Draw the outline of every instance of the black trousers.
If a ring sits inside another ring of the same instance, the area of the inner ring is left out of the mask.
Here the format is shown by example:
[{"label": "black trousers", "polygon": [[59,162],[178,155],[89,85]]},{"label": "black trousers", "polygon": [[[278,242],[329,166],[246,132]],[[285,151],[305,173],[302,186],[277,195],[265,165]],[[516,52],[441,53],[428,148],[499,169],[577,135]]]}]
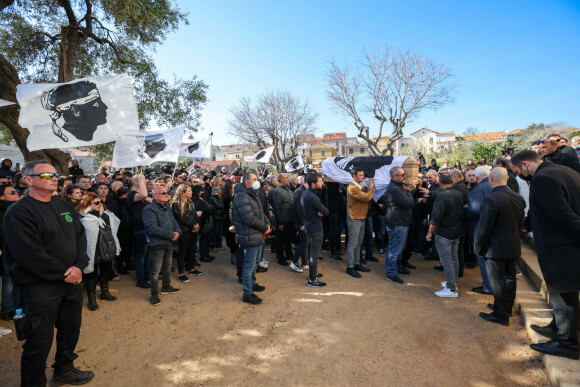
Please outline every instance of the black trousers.
[{"label": "black trousers", "polygon": [[296,247],[294,255],[292,260],[294,264],[298,265],[298,261],[301,256],[302,265],[306,265],[309,264],[309,257],[308,259],[309,254],[308,245],[309,241],[308,240],[308,236],[305,231],[298,230],[298,234],[299,242]]},{"label": "black trousers", "polygon": [[277,259],[279,260],[292,259],[293,254],[292,251],[292,241],[294,237],[295,231],[294,225],[291,223],[284,223],[284,231],[278,230],[278,233],[276,251]]},{"label": "black trousers", "polygon": [[184,269],[187,270],[194,269],[195,255],[196,246],[198,237],[198,233],[194,233],[190,231],[183,233],[178,240],[179,246],[179,253],[177,261],[178,271],[179,274],[184,274]]},{"label": "black trousers", "polygon": [[557,332],[553,339],[561,344],[578,349],[578,333],[580,318],[579,313],[579,292],[574,292],[570,293],[550,293],[550,299],[554,312],[554,318]]},{"label": "black trousers", "polygon": [[244,249],[239,246],[238,247],[236,251],[236,262],[237,274],[236,274],[238,278],[241,278],[243,270],[244,260],[245,260]]},{"label": "black trousers", "polygon": [[45,368],[54,337],[54,327],[57,331],[56,339],[57,345],[54,367],[55,372],[62,373],[73,367],[73,362],[78,356],[74,353],[79,337],[82,315],[82,286],[64,283],[64,281],[46,281],[22,287],[21,288],[24,300],[24,311],[26,318],[30,319],[30,332],[23,346],[23,351],[21,359],[21,386],[45,386],[46,382]]},{"label": "black trousers", "polygon": [[517,285],[516,280],[516,264],[515,259],[487,259],[485,260],[492,293],[494,297],[494,309],[493,314],[498,317],[507,319],[512,310],[516,295],[516,289]]}]

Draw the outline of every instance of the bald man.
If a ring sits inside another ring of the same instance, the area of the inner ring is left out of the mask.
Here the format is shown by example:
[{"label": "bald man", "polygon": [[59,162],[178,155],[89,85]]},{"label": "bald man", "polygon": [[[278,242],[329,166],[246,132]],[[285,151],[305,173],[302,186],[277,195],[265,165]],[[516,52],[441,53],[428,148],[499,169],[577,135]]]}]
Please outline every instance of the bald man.
[{"label": "bald man", "polygon": [[475,254],[484,257],[492,293],[494,297],[494,304],[487,304],[493,311],[489,313],[480,312],[480,316],[485,320],[502,325],[508,325],[516,295],[516,259],[521,255],[521,247],[519,235],[519,230],[523,227],[525,202],[521,196],[507,187],[508,173],[504,167],[496,167],[489,173],[489,184],[492,192],[485,198],[480,215],[479,221],[475,233]]}]

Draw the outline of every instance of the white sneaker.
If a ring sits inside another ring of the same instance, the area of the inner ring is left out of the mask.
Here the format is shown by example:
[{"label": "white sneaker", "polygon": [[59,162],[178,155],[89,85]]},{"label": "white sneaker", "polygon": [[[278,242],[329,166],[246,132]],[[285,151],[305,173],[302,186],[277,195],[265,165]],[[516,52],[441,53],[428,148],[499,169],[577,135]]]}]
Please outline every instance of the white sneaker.
[{"label": "white sneaker", "polygon": [[448,281],[444,281],[440,283],[443,288],[446,288],[447,282]]},{"label": "white sneaker", "polygon": [[446,287],[445,288],[441,290],[434,293],[435,295],[439,297],[452,298],[457,298],[458,296],[458,292],[456,291],[452,291]]},{"label": "white sneaker", "polygon": [[301,267],[303,271],[308,270],[309,270],[309,265],[302,265]]},{"label": "white sneaker", "polygon": [[298,273],[302,273],[303,271],[303,269],[297,266],[295,263],[291,262],[290,265],[289,265],[291,269]]},{"label": "white sneaker", "polygon": [[7,328],[0,327],[0,336],[5,336],[13,332],[12,331],[12,330]]}]

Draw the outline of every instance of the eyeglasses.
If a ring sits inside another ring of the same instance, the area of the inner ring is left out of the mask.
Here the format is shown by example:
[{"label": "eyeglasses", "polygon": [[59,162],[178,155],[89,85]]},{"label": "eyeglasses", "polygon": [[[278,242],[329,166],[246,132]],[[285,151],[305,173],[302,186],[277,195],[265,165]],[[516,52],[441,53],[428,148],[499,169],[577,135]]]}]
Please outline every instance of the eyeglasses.
[{"label": "eyeglasses", "polygon": [[168,192],[161,192],[159,193],[155,193],[158,195],[168,195]]},{"label": "eyeglasses", "polygon": [[44,180],[50,180],[54,177],[59,177],[59,174],[57,173],[42,173],[38,174],[35,174],[27,175],[32,177],[36,176],[39,177]]},{"label": "eyeglasses", "polygon": [[102,201],[101,200],[97,200],[93,202],[92,203],[92,204],[97,205],[101,205],[102,203]]}]

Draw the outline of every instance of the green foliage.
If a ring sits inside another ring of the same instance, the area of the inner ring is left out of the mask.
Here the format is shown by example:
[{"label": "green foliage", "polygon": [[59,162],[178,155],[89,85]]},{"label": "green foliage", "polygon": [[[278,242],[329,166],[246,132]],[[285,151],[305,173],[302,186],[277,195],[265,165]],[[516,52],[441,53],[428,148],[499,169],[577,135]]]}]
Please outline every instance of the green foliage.
[{"label": "green foliage", "polygon": [[95,163],[100,166],[106,161],[112,160],[112,156],[115,142],[110,142],[108,143],[95,145],[93,146],[89,146],[90,151],[95,157]]},{"label": "green foliage", "polygon": [[184,158],[181,162],[185,168],[189,167],[193,162],[194,161],[190,159],[192,158],[187,157],[185,158]]},{"label": "green foliage", "polygon": [[0,144],[6,145],[10,145],[14,146],[14,143],[12,135],[9,129],[4,124],[0,123]]},{"label": "green foliage", "polygon": [[457,160],[463,165],[467,164],[468,159],[472,158],[476,164],[484,156],[489,163],[496,157],[501,156],[501,152],[507,144],[506,142],[495,142],[471,140],[463,140],[451,145],[446,145],[435,150],[431,150],[423,146],[419,147],[408,147],[403,154],[414,158],[420,151],[424,156],[428,165],[432,158],[437,159],[439,165],[442,165],[444,160],[449,160],[450,165],[454,165]]},{"label": "green foliage", "polygon": [[[181,22],[187,23],[186,15],[171,0],[147,0],[133,1],[121,0],[79,1],[20,0],[0,13],[0,51],[16,69],[22,82],[56,82],[61,68],[61,32],[65,26],[79,31],[80,44],[74,51],[64,53],[74,66],[73,79],[127,72],[133,80],[140,120],[141,129],[146,130],[152,120],[161,126],[171,127],[183,123],[190,133],[197,130],[200,125],[200,112],[206,102],[207,85],[195,76],[190,79],[182,79],[175,77],[171,82],[161,78],[152,57],[155,47],[164,41],[167,35],[178,28]],[[65,11],[67,5],[71,7],[72,17]],[[86,17],[89,10],[91,17]]]}]

